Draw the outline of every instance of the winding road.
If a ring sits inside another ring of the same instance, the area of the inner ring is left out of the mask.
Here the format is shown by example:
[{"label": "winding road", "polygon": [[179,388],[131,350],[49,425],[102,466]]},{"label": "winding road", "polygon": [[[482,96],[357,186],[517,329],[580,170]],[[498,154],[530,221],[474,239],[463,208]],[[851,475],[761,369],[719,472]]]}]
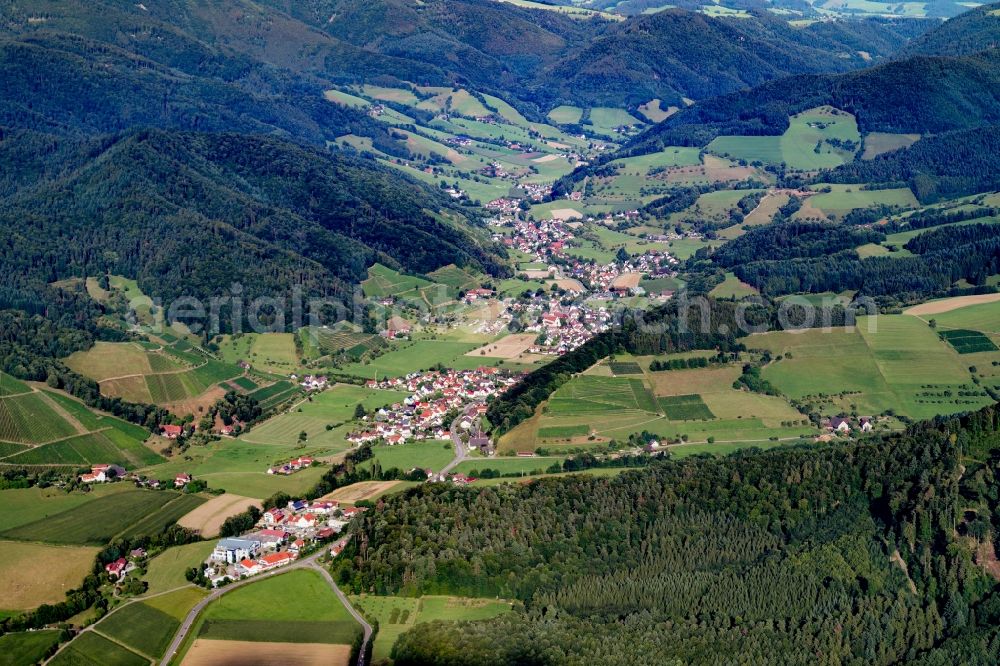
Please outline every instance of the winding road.
[{"label": "winding road", "polygon": [[445,467],[440,470],[439,474],[443,477],[450,473],[457,465],[464,461],[467,455],[466,445],[462,442],[460,434],[460,422],[465,416],[464,412],[458,416],[451,424],[451,437],[455,450],[455,456]]},{"label": "winding road", "polygon": [[197,618],[207,605],[233,589],[296,569],[308,568],[318,571],[328,583],[348,612],[361,624],[364,635],[356,666],[364,666],[367,647],[374,630],[353,607],[347,598],[335,583],[328,571],[317,563],[318,558],[325,552],[325,548],[312,555],[281,568],[236,582],[214,590],[191,609],[178,629],[164,656],[160,661],[160,666],[167,666],[175,657]]}]

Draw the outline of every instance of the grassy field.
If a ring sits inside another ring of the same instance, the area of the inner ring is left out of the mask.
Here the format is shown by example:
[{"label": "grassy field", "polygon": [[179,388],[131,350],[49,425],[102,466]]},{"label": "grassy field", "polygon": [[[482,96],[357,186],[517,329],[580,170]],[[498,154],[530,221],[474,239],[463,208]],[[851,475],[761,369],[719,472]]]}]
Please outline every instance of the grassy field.
[{"label": "grassy field", "polygon": [[214,639],[231,640],[352,644],[361,629],[339,601],[324,579],[316,571],[296,570],[251,584],[225,595],[208,605],[193,629],[192,636]]},{"label": "grassy field", "polygon": [[154,527],[150,522],[150,516],[166,517],[170,515],[170,504],[183,502],[186,508],[193,501],[205,501],[199,497],[192,500],[173,492],[130,489],[125,491],[105,495],[94,500],[41,519],[9,529],[0,534],[3,538],[59,544],[103,545],[122,532],[136,534],[139,526]]},{"label": "grassy field", "polygon": [[367,618],[378,622],[379,630],[373,645],[372,661],[376,663],[389,658],[392,647],[399,635],[419,623],[438,620],[449,621],[470,621],[491,619],[511,610],[511,604],[505,601],[445,596],[425,596],[417,598],[391,596],[357,595],[351,597],[351,602]]},{"label": "grassy field", "polygon": [[464,355],[479,346],[474,343],[440,340],[417,340],[410,342],[401,342],[394,345],[391,350],[370,361],[348,364],[339,369],[342,373],[372,379],[383,379],[387,377],[399,377],[410,373],[429,369],[438,364],[455,369],[473,369],[485,364],[482,359]]},{"label": "grassy field", "polygon": [[0,506],[4,506],[4,511],[0,511],[0,532],[31,523],[92,502],[102,497],[131,490],[133,486],[123,483],[99,484],[87,492],[78,491],[68,492],[55,487],[41,488],[37,486],[25,489],[14,489],[0,490]]},{"label": "grassy field", "polygon": [[33,664],[42,661],[49,649],[58,642],[60,632],[54,630],[4,634],[0,639],[0,666],[23,666],[27,664]]},{"label": "grassy field", "polygon": [[596,129],[604,133],[606,133],[621,126],[626,126],[643,125],[642,121],[632,115],[623,109],[608,107],[595,107],[589,110],[589,123]]},{"label": "grassy field", "polygon": [[[585,448],[614,439],[623,440],[630,435],[644,430],[670,440],[686,437],[692,442],[707,442],[710,438],[720,443],[735,443],[746,445],[777,439],[789,439],[818,432],[783,398],[733,389],[733,384],[742,371],[738,365],[649,373],[644,379],[611,377],[594,374],[579,375],[555,392],[535,416],[502,437],[498,446],[498,451],[533,451],[540,446],[556,452],[567,447]],[[639,367],[648,367],[651,356],[635,359]]]},{"label": "grassy field", "polygon": [[64,648],[48,663],[54,666],[89,666],[93,665],[110,666],[148,666],[150,660],[135,653],[93,632],[87,632],[80,635]]},{"label": "grassy field", "polygon": [[192,567],[196,567],[208,557],[214,548],[214,541],[205,541],[169,548],[151,560],[148,565],[146,574],[143,578],[149,585],[148,594],[157,594],[186,584],[185,572]]},{"label": "grassy field", "polygon": [[143,470],[147,474],[160,478],[171,478],[178,473],[185,472],[207,481],[212,488],[224,489],[229,492],[251,498],[262,500],[280,491],[299,496],[313,486],[326,469],[320,466],[309,468],[288,476],[266,474],[267,467],[300,455],[317,456],[330,454],[331,448],[322,446],[298,445],[256,444],[241,440],[231,440],[227,439],[200,447],[192,447],[184,456],[176,456],[166,463]]},{"label": "grassy field", "polygon": [[759,294],[758,290],[752,286],[739,280],[733,273],[730,272],[725,274],[725,280],[717,285],[711,290],[710,295],[719,298],[733,298],[738,299]]},{"label": "grassy field", "polygon": [[715,139],[708,145],[707,150],[720,155],[750,162],[773,164],[785,163],[790,168],[800,170],[813,170],[836,167],[852,160],[854,153],[834,145],[830,141],[852,142],[859,146],[861,138],[853,115],[827,107],[817,107],[789,117],[789,127],[782,136],[723,136]]},{"label": "grassy field", "polygon": [[559,124],[574,124],[579,122],[582,116],[583,110],[578,107],[563,105],[553,108],[548,114],[548,118],[553,122]]},{"label": "grassy field", "polygon": [[[343,384],[317,394],[310,400],[302,403],[293,411],[281,414],[256,427],[240,439],[251,443],[289,447],[297,446],[300,433],[307,432],[306,445],[311,449],[321,449],[329,454],[341,452],[352,446],[344,438],[350,428],[342,427],[353,421],[356,406],[360,404],[369,410],[375,409],[401,401],[407,397],[406,392],[371,389],[360,386]],[[335,426],[329,430],[326,426]]]},{"label": "grassy field", "polygon": [[51,604],[64,601],[66,592],[79,586],[91,571],[99,548],[94,547],[74,546],[70,547],[10,541],[0,541],[0,553],[4,554],[0,562],[0,609],[16,611],[29,610],[44,604]]},{"label": "grassy field", "polygon": [[879,155],[908,147],[920,139],[920,135],[916,134],[893,134],[887,133],[873,132],[864,136],[864,150],[862,155],[862,159],[867,160],[873,159]]},{"label": "grassy field", "polygon": [[860,317],[857,328],[826,331],[815,329],[800,333],[770,333],[753,336],[747,340],[747,347],[765,349],[784,357],[764,368],[763,376],[788,395],[795,398],[810,397],[825,414],[833,414],[854,408],[859,414],[879,414],[891,409],[901,414],[917,418],[972,409],[992,402],[985,392],[971,383],[969,367],[975,363],[985,365],[992,360],[1000,360],[1000,352],[988,352],[960,355],[922,320],[906,315],[882,315],[875,321]]},{"label": "grassy field", "polygon": [[454,449],[450,441],[436,440],[427,440],[391,446],[378,446],[374,448],[375,458],[380,464],[383,470],[397,468],[406,471],[416,468],[429,468],[436,471],[445,466],[454,456]]},{"label": "grassy field", "polygon": [[921,316],[926,319],[934,319],[939,328],[971,329],[991,334],[1000,334],[1000,301],[971,305],[940,313]]},{"label": "grassy field", "polygon": [[96,625],[95,630],[104,636],[123,644],[139,654],[154,658],[158,658],[162,656],[180,625],[180,620],[144,602],[136,602],[128,605],[112,613]]},{"label": "grassy field", "polygon": [[562,464],[564,458],[555,456],[536,456],[534,457],[500,457],[477,459],[463,461],[456,467],[455,472],[470,475],[474,477],[478,476],[477,472],[487,469],[497,470],[502,474],[533,475],[542,474],[553,464]]},{"label": "grassy field", "polygon": [[908,188],[873,190],[863,190],[860,185],[816,185],[813,189],[822,190],[829,188],[830,192],[822,192],[806,199],[802,208],[794,216],[800,219],[804,218],[825,217],[828,213],[841,216],[855,209],[884,205],[895,206],[906,208],[916,207],[918,203],[913,194]]}]

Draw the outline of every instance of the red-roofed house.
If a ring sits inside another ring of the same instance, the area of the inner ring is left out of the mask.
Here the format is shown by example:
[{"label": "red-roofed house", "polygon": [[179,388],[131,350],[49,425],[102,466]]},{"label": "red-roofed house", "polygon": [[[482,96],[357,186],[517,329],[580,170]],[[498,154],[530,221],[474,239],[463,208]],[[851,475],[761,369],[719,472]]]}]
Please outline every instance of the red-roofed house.
[{"label": "red-roofed house", "polygon": [[175,439],[182,434],[182,427],[177,425],[161,425],[160,429],[161,435],[169,439]]},{"label": "red-roofed house", "polygon": [[193,479],[190,475],[186,473],[180,473],[175,476],[174,484],[176,488],[181,488],[187,485]]},{"label": "red-roofed house", "polygon": [[248,559],[244,559],[237,564],[237,571],[241,574],[251,576],[256,574],[263,570],[260,564],[256,561]]},{"label": "red-roofed house", "polygon": [[116,578],[120,578],[127,572],[128,562],[125,558],[122,557],[106,565],[105,568],[108,574]]},{"label": "red-roofed house", "polygon": [[298,527],[302,528],[315,527],[317,520],[316,516],[311,513],[306,513],[298,518],[294,523]]},{"label": "red-roofed house", "polygon": [[295,555],[286,551],[285,552],[273,553],[263,556],[257,561],[262,570],[267,570],[282,566],[289,564],[295,560]]}]

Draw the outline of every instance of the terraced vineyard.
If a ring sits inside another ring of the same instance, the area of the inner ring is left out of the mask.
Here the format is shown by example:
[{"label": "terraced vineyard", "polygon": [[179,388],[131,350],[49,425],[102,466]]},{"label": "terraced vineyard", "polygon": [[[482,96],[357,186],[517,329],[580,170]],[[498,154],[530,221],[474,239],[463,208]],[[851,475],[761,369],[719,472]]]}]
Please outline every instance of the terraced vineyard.
[{"label": "terraced vineyard", "polygon": [[142,427],[122,421],[114,417],[97,414],[81,403],[67,396],[49,391],[41,391],[0,398],[0,461],[13,464],[81,466],[98,463],[115,463],[130,468],[161,462],[163,458],[143,445],[150,434]]},{"label": "terraced vineyard", "polygon": [[72,436],[79,432],[75,427],[60,416],[40,394],[29,393],[0,399],[0,440],[21,443],[37,444]]}]

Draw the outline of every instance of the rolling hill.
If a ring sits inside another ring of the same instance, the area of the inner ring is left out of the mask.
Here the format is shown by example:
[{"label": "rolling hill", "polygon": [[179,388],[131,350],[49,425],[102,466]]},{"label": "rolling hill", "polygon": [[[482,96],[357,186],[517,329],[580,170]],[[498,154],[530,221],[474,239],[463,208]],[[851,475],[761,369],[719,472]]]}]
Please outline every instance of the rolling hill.
[{"label": "rolling hill", "polygon": [[10,133],[0,145],[2,155],[24,155],[39,144],[61,146],[46,159],[28,160],[38,179],[33,185],[20,187],[0,205],[0,217],[10,236],[0,262],[26,293],[40,293],[43,284],[63,277],[98,274],[106,270],[137,279],[144,293],[169,300],[185,294],[207,297],[224,293],[234,281],[244,285],[246,295],[287,295],[295,284],[306,294],[347,298],[351,285],[366,277],[365,268],[376,261],[422,273],[453,263],[498,272],[503,253],[476,230],[476,217],[467,218],[444,194],[372,163],[263,136],[138,130],[72,145],[27,132]]},{"label": "rolling hill", "polygon": [[900,51],[904,55],[948,55],[953,56],[968,55],[1000,46],[1000,3],[993,3],[974,8],[945,22],[913,40]]},{"label": "rolling hill", "polygon": [[828,105],[854,114],[861,132],[917,133],[922,134],[960,130],[998,122],[1000,118],[1000,51],[990,50],[975,55],[958,57],[920,56],[885,63],[860,71],[836,75],[809,75],[790,77],[706,101],[675,115],[634,140],[624,151],[631,154],[652,152],[668,145],[705,145],[718,135],[777,135],[787,130],[789,115],[822,105]]}]

